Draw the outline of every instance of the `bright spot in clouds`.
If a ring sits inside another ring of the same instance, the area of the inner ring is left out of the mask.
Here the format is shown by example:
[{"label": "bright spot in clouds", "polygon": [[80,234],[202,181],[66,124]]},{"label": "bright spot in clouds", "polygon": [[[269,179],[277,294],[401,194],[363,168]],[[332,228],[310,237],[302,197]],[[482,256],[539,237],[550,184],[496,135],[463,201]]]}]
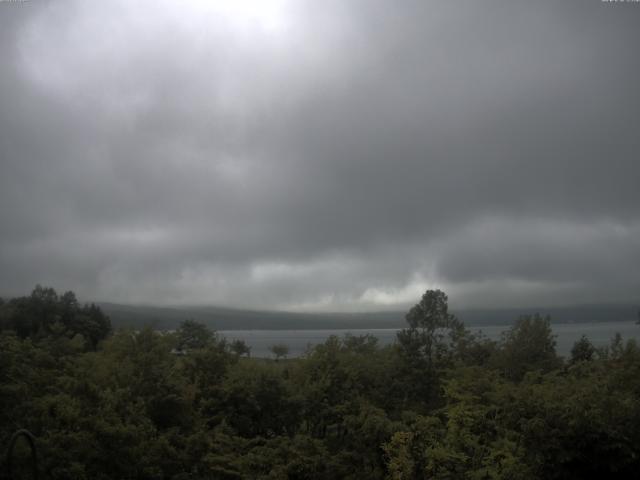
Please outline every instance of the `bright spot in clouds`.
[{"label": "bright spot in clouds", "polygon": [[196,15],[213,20],[218,16],[224,21],[248,34],[251,29],[257,29],[268,33],[279,34],[284,33],[289,25],[289,20],[287,9],[290,3],[286,0],[189,0],[185,2],[176,2],[180,8],[191,9]]}]

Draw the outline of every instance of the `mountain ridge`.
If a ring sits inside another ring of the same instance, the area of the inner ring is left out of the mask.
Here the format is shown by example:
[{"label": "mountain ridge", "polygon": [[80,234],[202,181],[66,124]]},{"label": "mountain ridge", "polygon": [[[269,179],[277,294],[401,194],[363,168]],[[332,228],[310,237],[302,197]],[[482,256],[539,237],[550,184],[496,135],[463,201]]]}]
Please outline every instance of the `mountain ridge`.
[{"label": "mountain ridge", "polygon": [[[137,306],[105,302],[96,302],[110,318],[115,327],[139,328],[145,325],[149,325],[157,329],[176,329],[182,320],[191,319],[201,322],[216,330],[283,330],[403,328],[407,325],[404,319],[406,311],[351,312],[347,313],[334,312],[320,313],[249,310],[211,306],[178,307],[174,306]],[[561,323],[634,321],[638,320],[638,306],[630,304],[592,304],[554,307],[503,308],[483,309],[451,309],[453,313],[469,326],[502,325],[511,324],[521,316],[536,313],[550,316],[552,323]]]}]

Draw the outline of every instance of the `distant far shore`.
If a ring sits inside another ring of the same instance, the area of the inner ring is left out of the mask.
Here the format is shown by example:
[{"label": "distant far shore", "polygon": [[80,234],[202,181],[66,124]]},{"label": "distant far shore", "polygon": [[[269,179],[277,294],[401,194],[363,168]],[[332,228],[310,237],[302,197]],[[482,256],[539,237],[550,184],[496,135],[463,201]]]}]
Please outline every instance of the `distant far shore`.
[{"label": "distant far shore", "polygon": [[[184,319],[192,319],[205,324],[214,330],[312,330],[405,328],[405,311],[388,311],[357,313],[301,313],[246,310],[215,307],[169,307],[137,306],[109,303],[97,303],[109,317],[114,327],[124,327],[137,328],[148,325],[161,330],[175,329]],[[556,307],[537,307],[494,309],[464,309],[452,311],[469,327],[480,326],[511,325],[522,315],[537,313],[549,315],[553,324],[628,322],[637,321],[638,305],[630,304],[597,304]]]}]

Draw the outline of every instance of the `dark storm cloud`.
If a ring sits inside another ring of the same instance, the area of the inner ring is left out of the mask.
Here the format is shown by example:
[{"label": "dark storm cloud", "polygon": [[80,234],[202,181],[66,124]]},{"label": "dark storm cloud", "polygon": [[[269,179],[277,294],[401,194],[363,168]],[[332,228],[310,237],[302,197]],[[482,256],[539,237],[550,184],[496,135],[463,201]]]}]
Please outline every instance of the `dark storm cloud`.
[{"label": "dark storm cloud", "polygon": [[9,294],[25,292],[37,281],[75,290],[81,295],[103,300],[174,303],[212,303],[259,307],[317,309],[374,308],[414,302],[426,287],[444,287],[457,304],[500,305],[637,300],[640,275],[632,266],[640,259],[640,162],[636,161],[640,138],[637,48],[640,6],[594,2],[301,2],[244,0],[236,2],[42,2],[0,3],[0,21],[3,56],[0,74],[0,226],[0,290]]}]

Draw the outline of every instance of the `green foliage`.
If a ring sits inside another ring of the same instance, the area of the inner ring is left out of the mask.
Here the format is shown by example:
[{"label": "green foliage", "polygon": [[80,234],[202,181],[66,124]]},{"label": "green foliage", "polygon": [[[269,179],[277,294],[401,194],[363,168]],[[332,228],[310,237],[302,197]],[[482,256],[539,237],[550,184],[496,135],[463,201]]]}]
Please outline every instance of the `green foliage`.
[{"label": "green foliage", "polygon": [[584,334],[579,340],[575,342],[571,350],[570,364],[574,364],[580,362],[593,360],[596,350],[592,343],[588,339]]},{"label": "green foliage", "polygon": [[427,290],[420,301],[405,315],[410,328],[399,331],[397,335],[398,349],[403,362],[401,374],[403,383],[408,386],[402,403],[406,406],[410,402],[426,403],[432,405],[438,401],[439,387],[439,371],[457,361],[462,361],[466,354],[470,354],[474,339],[459,320],[448,312],[448,298],[445,293],[439,290]]},{"label": "green foliage", "polygon": [[269,349],[274,355],[277,361],[281,358],[286,358],[286,357],[289,353],[289,349],[288,345],[281,343],[277,344],[275,344],[269,347]]},{"label": "green foliage", "polygon": [[409,328],[399,336],[397,345],[381,347],[372,335],[334,337],[308,351],[304,358],[281,361],[247,358],[246,345],[228,343],[201,324],[187,320],[176,333],[161,333],[151,329],[119,330],[105,338],[91,333],[91,307],[81,307],[71,293],[59,296],[51,289],[36,288],[31,296],[0,303],[0,445],[6,445],[12,432],[26,427],[37,436],[43,476],[58,479],[380,479],[531,480],[536,479],[635,478],[640,467],[640,347],[616,335],[609,347],[596,351],[586,337],[576,342],[567,366],[556,355],[548,320],[538,316],[521,318],[497,343],[471,334],[448,311],[446,294],[429,291],[407,317]]},{"label": "green foliage", "polygon": [[437,290],[428,290],[423,296],[420,302],[410,309],[406,316],[410,328],[398,332],[398,341],[403,353],[412,364],[424,366],[427,370],[432,371],[440,366],[449,364],[469,340],[469,335],[463,324],[453,315],[448,312],[448,299],[444,292]]},{"label": "green foliage", "polygon": [[111,325],[108,317],[104,315],[100,308],[93,304],[81,306],[72,291],[59,296],[53,288],[47,288],[37,285],[29,296],[14,298],[0,304],[0,330],[11,330],[20,338],[31,338],[37,340],[45,338],[50,339],[72,339],[77,336],[75,343],[94,350],[98,343],[109,335],[111,331]]},{"label": "green foliage", "polygon": [[544,317],[536,314],[532,316],[523,316],[508,330],[503,335],[502,342],[502,350],[499,356],[499,366],[507,378],[516,381],[521,380],[527,372],[537,370],[548,372],[562,365],[555,351],[555,339],[552,333],[549,317]]},{"label": "green foliage", "polygon": [[299,407],[281,372],[265,364],[240,363],[233,366],[227,374],[221,394],[221,418],[241,436],[249,438],[258,436],[265,437],[272,437],[280,435],[293,435],[299,422],[298,413]]},{"label": "green foliage", "polygon": [[241,356],[245,356],[250,357],[251,348],[248,346],[244,340],[237,339],[230,343],[230,348],[236,355]]},{"label": "green foliage", "polygon": [[184,320],[176,331],[177,345],[178,350],[193,350],[206,348],[214,338],[213,332],[204,324],[191,320]]}]

